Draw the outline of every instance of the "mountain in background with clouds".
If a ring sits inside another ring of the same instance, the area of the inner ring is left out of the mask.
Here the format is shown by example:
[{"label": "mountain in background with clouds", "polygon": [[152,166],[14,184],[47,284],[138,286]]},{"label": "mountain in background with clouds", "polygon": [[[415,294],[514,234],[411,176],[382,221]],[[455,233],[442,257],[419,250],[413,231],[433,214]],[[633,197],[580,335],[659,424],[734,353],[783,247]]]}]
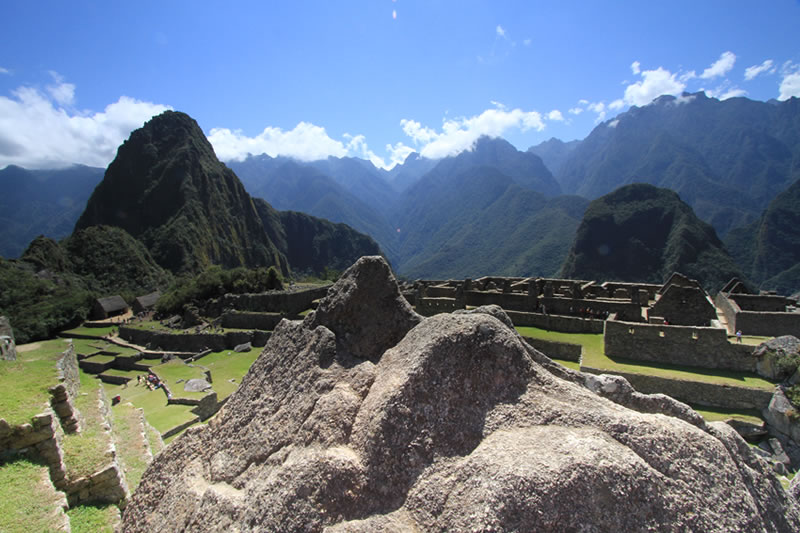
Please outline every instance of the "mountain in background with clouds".
[{"label": "mountain in background with clouds", "polygon": [[[87,203],[86,209],[76,224],[76,230],[102,225],[119,227],[145,244],[158,264],[173,272],[196,272],[215,264],[228,268],[274,266],[287,274],[295,264],[318,272],[334,263],[349,264],[362,255],[380,254],[380,249],[374,241],[345,226],[339,226],[307,216],[283,215],[264,203],[254,202],[234,173],[217,159],[209,142],[195,121],[183,113],[168,111],[148,121],[125,142]],[[296,242],[309,243],[302,256],[293,257]],[[284,221],[291,221],[290,228],[283,225]],[[352,237],[353,243],[342,242]]]},{"label": "mountain in background with clouds", "polygon": [[[756,220],[772,199],[800,177],[800,99],[792,98],[783,102],[762,102],[741,98],[732,98],[722,101],[708,97],[702,92],[679,97],[661,96],[648,105],[631,109],[597,126],[588,137],[578,144],[561,165],[555,177],[565,192],[594,199],[627,184],[641,182],[676,191],[695,211],[701,219],[713,225],[719,234],[723,236],[734,227],[746,225]],[[542,151],[541,145],[532,150]]]}]

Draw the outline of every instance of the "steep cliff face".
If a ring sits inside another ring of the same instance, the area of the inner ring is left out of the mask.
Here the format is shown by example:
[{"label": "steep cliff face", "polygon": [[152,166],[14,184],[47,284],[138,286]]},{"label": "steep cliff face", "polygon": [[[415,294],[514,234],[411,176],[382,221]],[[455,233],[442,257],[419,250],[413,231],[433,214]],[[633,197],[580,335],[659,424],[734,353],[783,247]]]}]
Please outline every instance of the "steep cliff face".
[{"label": "steep cliff face", "polygon": [[135,132],[121,145],[102,182],[96,188],[76,226],[76,230],[100,224],[121,227],[145,244],[159,264],[172,271],[196,271],[216,263],[225,267],[285,265],[286,261],[268,237],[251,199],[234,173],[217,159],[211,146],[197,123],[186,114],[169,111],[152,119]]},{"label": "steep cliff face", "polygon": [[[317,310],[302,322],[282,322],[234,395],[207,427],[188,431],[155,458],[124,513],[122,531],[438,531],[797,531],[800,526],[798,507],[767,467],[726,424],[706,424],[690,408],[662,395],[645,396],[624,388],[625,383],[568,371],[532,349],[510,328],[502,310],[419,318],[402,298],[388,267],[381,258],[361,258],[330,291]],[[592,389],[605,393],[616,390],[615,402],[598,396]]]}]

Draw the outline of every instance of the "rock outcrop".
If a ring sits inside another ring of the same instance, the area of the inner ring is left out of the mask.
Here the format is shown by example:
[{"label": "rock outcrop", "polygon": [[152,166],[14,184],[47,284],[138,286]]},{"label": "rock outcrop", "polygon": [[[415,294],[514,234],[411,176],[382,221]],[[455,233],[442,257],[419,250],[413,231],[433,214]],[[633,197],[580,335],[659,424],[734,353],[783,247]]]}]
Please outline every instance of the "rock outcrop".
[{"label": "rock outcrop", "polygon": [[[562,368],[528,346],[506,323],[484,312],[418,317],[403,303],[387,265],[379,258],[361,258],[330,290],[317,311],[302,322],[281,321],[259,358],[219,414],[206,427],[189,430],[155,458],[124,513],[122,531],[746,531],[798,531],[800,510],[760,457],[725,423],[705,424],[680,403],[661,397],[649,400],[614,380],[596,378],[591,386],[621,403],[601,397],[585,385],[584,375]],[[659,406],[690,421],[659,413]]]},{"label": "rock outcrop", "polygon": [[771,339],[758,346],[754,352],[754,356],[758,358],[756,366],[758,373],[763,376],[775,380],[782,380],[791,377],[797,370],[800,363],[800,340],[793,336],[788,335]]}]

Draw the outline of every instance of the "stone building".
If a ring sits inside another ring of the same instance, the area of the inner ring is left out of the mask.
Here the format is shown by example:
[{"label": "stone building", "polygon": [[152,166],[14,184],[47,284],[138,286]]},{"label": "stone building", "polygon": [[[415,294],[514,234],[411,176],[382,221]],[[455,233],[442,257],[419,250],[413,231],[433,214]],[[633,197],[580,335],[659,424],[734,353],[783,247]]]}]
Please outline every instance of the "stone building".
[{"label": "stone building", "polygon": [[695,326],[708,326],[717,318],[715,306],[703,288],[696,280],[692,280],[675,272],[656,296],[655,302],[648,310],[648,317],[650,322],[665,321],[672,325]]},{"label": "stone building", "polygon": [[98,298],[93,305],[92,316],[95,320],[101,320],[124,314],[130,310],[129,306],[121,296],[117,295],[104,298]]},{"label": "stone building", "polygon": [[149,294],[137,297],[133,303],[132,309],[135,314],[144,313],[151,311],[155,309],[155,305],[161,295],[160,291],[156,291]]}]

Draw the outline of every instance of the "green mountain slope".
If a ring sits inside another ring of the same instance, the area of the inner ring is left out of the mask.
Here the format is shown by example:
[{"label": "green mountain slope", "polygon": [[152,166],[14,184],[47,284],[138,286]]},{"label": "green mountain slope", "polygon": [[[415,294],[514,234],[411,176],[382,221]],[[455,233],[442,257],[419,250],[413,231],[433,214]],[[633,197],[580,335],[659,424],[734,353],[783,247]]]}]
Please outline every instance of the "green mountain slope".
[{"label": "green mountain slope", "polygon": [[742,277],[740,270],[728,254],[711,226],[699,220],[689,206],[681,200],[675,192],[645,184],[634,184],[623,187],[590,203],[577,230],[574,242],[560,272],[564,278],[633,281],[661,283],[673,272],[677,271],[698,280],[710,289],[719,288],[734,276]]},{"label": "green mountain slope", "polygon": [[733,229],[724,241],[732,255],[753,281],[763,289],[776,290],[784,294],[791,294],[800,288],[800,179],[774,198],[758,221],[747,226]]},{"label": "green mountain slope", "polygon": [[712,224],[720,235],[725,235],[731,228],[744,225],[756,220],[772,198],[800,177],[800,132],[800,100],[794,98],[784,102],[760,102],[738,97],[721,102],[699,93],[680,97],[662,96],[643,108],[635,107],[600,125],[572,151],[556,177],[565,191],[592,199],[630,183],[648,183],[676,191],[703,220]]},{"label": "green mountain slope", "polygon": [[130,136],[119,149],[103,180],[96,188],[76,226],[77,230],[97,225],[108,225],[120,227],[144,243],[158,263],[173,272],[199,271],[213,264],[229,267],[248,266],[285,266],[285,260],[268,238],[250,197],[234,173],[217,160],[212,147],[195,121],[183,113],[169,111],[152,119]]}]

